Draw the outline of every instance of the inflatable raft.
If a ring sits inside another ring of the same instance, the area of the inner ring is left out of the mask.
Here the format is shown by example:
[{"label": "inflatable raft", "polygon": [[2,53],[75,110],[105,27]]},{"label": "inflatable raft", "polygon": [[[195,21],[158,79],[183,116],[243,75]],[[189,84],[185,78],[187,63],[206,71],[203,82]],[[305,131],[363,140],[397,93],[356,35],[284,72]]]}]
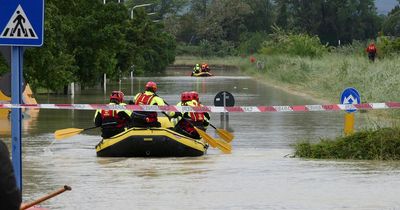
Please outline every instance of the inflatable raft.
[{"label": "inflatable raft", "polygon": [[212,76],[214,75],[209,72],[200,72],[198,73],[192,73],[192,75],[190,76],[197,77],[207,77]]},{"label": "inflatable raft", "polygon": [[110,138],[101,140],[95,147],[97,156],[102,157],[172,157],[201,156],[207,153],[208,144],[202,139],[194,139],[186,136],[174,131],[167,127],[172,127],[167,118],[158,118],[162,125],[162,128],[132,128],[128,130]]}]

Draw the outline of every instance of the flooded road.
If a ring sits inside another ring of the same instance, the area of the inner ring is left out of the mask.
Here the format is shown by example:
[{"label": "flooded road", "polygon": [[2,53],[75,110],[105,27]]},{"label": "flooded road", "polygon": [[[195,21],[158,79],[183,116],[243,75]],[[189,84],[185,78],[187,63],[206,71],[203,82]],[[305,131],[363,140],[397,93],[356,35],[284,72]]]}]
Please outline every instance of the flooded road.
[{"label": "flooded road", "polygon": [[[97,158],[94,147],[100,141],[99,130],[93,130],[56,142],[52,133],[56,130],[70,127],[83,128],[93,127],[93,111],[41,110],[38,116],[24,129],[23,140],[23,193],[24,201],[30,201],[67,184],[71,186],[73,190],[43,203],[42,206],[52,209],[77,209],[81,210],[100,209],[284,209],[400,209],[400,162],[321,160],[309,160],[286,157],[294,153],[292,144],[303,138],[310,138],[317,141],[319,137],[333,137],[342,134],[344,112],[274,113],[230,113],[229,129],[235,136],[232,155],[225,155],[210,147],[206,156],[193,158]],[[315,101],[286,93],[282,91],[262,84],[250,78],[231,71],[215,71],[215,77],[205,78],[193,78],[186,76],[187,72],[176,71],[173,75],[162,77],[143,77],[123,80],[122,89],[128,96],[142,90],[145,83],[150,80],[157,82],[160,95],[170,104],[177,104],[181,91],[194,90],[199,91],[202,104],[213,105],[215,95],[223,89],[235,95],[236,105],[252,106],[259,105],[296,105],[319,104]],[[117,83],[107,87],[108,92],[105,96],[102,89],[91,89],[84,91],[73,99],[63,96],[35,96],[39,103],[107,103],[109,91],[119,88]],[[371,122],[358,112],[356,118],[357,127],[367,126]],[[218,127],[220,126],[220,113],[213,113],[211,122]],[[208,133],[216,137],[214,130],[209,128]],[[4,137],[7,143],[11,143],[9,137]]]}]

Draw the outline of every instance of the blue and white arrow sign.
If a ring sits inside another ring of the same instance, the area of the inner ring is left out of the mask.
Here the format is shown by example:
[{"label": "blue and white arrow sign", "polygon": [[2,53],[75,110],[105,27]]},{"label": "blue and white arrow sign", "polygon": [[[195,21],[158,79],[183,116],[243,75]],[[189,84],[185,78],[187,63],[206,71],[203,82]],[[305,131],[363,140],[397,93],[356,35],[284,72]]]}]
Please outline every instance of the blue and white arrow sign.
[{"label": "blue and white arrow sign", "polygon": [[[341,97],[340,103],[343,104],[360,104],[361,102],[360,95],[358,91],[354,88],[350,87],[348,88],[347,88],[342,92]],[[345,111],[349,113],[357,111],[356,109],[349,109]]]},{"label": "blue and white arrow sign", "polygon": [[44,0],[0,0],[0,45],[15,46],[42,46],[43,42],[44,26]]}]

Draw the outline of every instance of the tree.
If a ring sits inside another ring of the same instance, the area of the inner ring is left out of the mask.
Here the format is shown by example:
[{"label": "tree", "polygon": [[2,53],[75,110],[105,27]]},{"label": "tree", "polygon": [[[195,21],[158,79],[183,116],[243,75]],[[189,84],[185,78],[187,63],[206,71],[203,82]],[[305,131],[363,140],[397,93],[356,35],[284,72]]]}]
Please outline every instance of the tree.
[{"label": "tree", "polygon": [[144,10],[137,11],[135,18],[131,21],[128,10],[124,4],[110,3],[104,4],[100,1],[70,0],[61,1],[48,0],[46,4],[45,35],[44,44],[42,48],[31,48],[26,50],[25,71],[26,79],[34,88],[41,87],[48,88],[55,91],[60,90],[71,82],[79,82],[83,88],[97,84],[105,72],[110,78],[118,78],[120,74],[131,70],[132,65],[137,65],[139,70],[134,73],[147,72],[162,72],[166,66],[174,61],[175,53],[175,43],[173,38],[163,30],[162,23],[153,23]]},{"label": "tree", "polygon": [[385,20],[382,26],[382,30],[384,33],[386,35],[400,37],[400,6],[396,6],[389,14],[388,18]]},{"label": "tree", "polygon": [[243,2],[245,2],[249,5],[251,10],[249,14],[245,15],[244,16],[244,24],[246,27],[248,32],[269,32],[271,31],[270,27],[274,22],[275,11],[272,3],[271,0],[247,0]]},{"label": "tree", "polygon": [[43,47],[39,48],[28,48],[25,52],[25,63],[24,75],[26,80],[34,90],[39,87],[44,87],[53,90],[58,90],[63,88],[67,84],[75,80],[74,74],[77,70],[77,67],[74,63],[74,56],[67,51],[67,35],[65,32],[71,29],[71,27],[64,23],[69,22],[61,14],[61,10],[53,3],[55,2],[50,0],[46,2],[46,11],[44,43]]},{"label": "tree", "polygon": [[212,1],[205,20],[200,23],[197,32],[202,39],[206,39],[212,42],[217,42],[223,40],[231,41],[235,42],[239,40],[241,32],[246,31],[246,27],[244,23],[244,15],[250,14],[251,10],[250,6],[246,3],[240,0],[220,0],[218,1]]}]

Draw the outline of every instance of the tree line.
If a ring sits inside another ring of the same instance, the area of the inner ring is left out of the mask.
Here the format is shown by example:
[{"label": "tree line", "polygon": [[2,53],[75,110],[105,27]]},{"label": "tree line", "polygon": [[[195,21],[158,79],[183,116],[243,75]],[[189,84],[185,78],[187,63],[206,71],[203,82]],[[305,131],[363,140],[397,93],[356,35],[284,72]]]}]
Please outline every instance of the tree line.
[{"label": "tree line", "polygon": [[[202,55],[212,53],[216,55],[223,55],[235,53],[239,51],[255,51],[266,38],[277,27],[290,33],[318,36],[322,44],[332,46],[352,44],[356,40],[360,41],[374,39],[379,35],[399,36],[400,20],[399,5],[387,15],[378,15],[374,0],[270,0],[193,0],[189,1],[169,0],[160,1],[175,4],[175,8],[186,8],[186,12],[173,12],[166,17],[166,29],[176,37],[179,44],[179,53],[192,53]],[[193,45],[199,48],[193,50]]]},{"label": "tree line", "polygon": [[[102,0],[87,1],[81,0],[66,0],[62,1],[48,0],[45,5],[45,35],[43,48],[26,48],[24,78],[35,88],[43,87],[52,90],[60,90],[71,82],[78,82],[85,88],[99,83],[105,73],[110,78],[117,78],[133,70],[135,75],[162,73],[167,65],[173,63],[176,54],[188,54],[204,56],[222,56],[256,52],[261,49],[265,50],[280,49],[278,45],[270,47],[264,45],[278,40],[287,43],[300,43],[305,37],[299,34],[319,38],[310,40],[318,40],[322,45],[331,46],[352,44],[354,41],[374,39],[382,34],[391,37],[400,37],[400,10],[398,5],[387,15],[378,15],[374,0],[212,0],[126,0],[119,4],[117,0],[107,0],[105,5]],[[0,74],[6,70],[4,60],[0,59]],[[144,4],[151,4],[151,6],[139,7],[132,11],[133,7]],[[276,34],[283,34],[284,40]],[[294,42],[286,40],[299,40]]]},{"label": "tree line", "polygon": [[[163,24],[154,22],[142,8],[134,9],[132,19],[127,5],[109,1],[104,5],[102,0],[89,1],[83,0],[46,0],[45,5],[45,20],[44,24],[45,30],[43,47],[37,48],[26,48],[24,55],[24,78],[34,89],[43,88],[55,91],[63,90],[65,86],[72,82],[78,83],[84,88],[99,84],[105,74],[110,78],[115,80],[122,75],[134,70],[134,74],[138,75],[144,72],[151,73],[162,72],[166,66],[172,63],[175,58],[175,38],[163,29]],[[8,69],[2,60],[0,66],[3,72]]]}]

